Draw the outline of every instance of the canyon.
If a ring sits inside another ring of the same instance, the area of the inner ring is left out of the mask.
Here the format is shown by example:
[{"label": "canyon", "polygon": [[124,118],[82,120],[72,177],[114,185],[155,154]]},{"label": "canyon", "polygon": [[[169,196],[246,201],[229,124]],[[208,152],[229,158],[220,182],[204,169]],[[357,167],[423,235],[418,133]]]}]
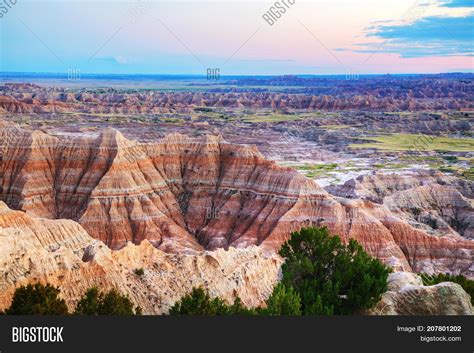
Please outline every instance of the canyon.
[{"label": "canyon", "polygon": [[[213,296],[222,298],[230,303],[238,296],[247,307],[261,306],[272,292],[274,286],[280,279],[280,267],[283,261],[279,256],[256,246],[240,249],[232,248],[228,250],[204,251],[197,254],[169,254],[158,249],[145,239],[140,245],[129,243],[120,250],[113,251],[102,242],[89,236],[85,230],[74,221],[33,218],[23,212],[10,210],[7,205],[0,200],[0,310],[8,308],[16,287],[33,282],[49,283],[58,287],[70,310],[74,308],[78,301],[89,288],[94,286],[106,290],[114,288],[127,295],[134,304],[140,306],[147,315],[166,314],[172,305],[194,287],[203,287]],[[470,299],[458,284],[447,282],[432,286],[424,286],[415,274],[397,271],[389,276],[389,289],[375,307],[366,313],[372,315],[442,314],[459,315],[474,314]],[[420,293],[426,294],[420,304]],[[142,270],[143,274],[137,275],[136,269]]]},{"label": "canyon", "polygon": [[[442,225],[448,232],[430,232],[426,221],[417,222],[405,211],[414,196],[401,194],[382,204],[366,199],[351,199],[331,195],[314,181],[305,177],[293,169],[281,166],[264,158],[255,147],[230,144],[219,138],[210,136],[202,143],[181,135],[171,135],[156,143],[139,143],[127,140],[117,130],[107,129],[95,138],[74,139],[47,135],[39,131],[29,131],[4,123],[0,133],[3,141],[10,141],[2,150],[0,170],[1,180],[0,199],[13,209],[24,211],[29,216],[50,219],[68,219],[78,222],[90,236],[103,242],[113,250],[121,249],[130,242],[139,245],[145,240],[164,252],[196,254],[204,250],[256,247],[275,252],[291,233],[305,226],[326,226],[345,241],[354,237],[369,252],[397,270],[421,272],[448,272],[473,277],[473,257],[474,243],[471,238],[472,202],[442,184],[430,189],[428,203],[435,199],[442,205],[459,204],[455,221],[464,225],[460,228],[445,221]],[[448,216],[437,214],[439,222]]]}]

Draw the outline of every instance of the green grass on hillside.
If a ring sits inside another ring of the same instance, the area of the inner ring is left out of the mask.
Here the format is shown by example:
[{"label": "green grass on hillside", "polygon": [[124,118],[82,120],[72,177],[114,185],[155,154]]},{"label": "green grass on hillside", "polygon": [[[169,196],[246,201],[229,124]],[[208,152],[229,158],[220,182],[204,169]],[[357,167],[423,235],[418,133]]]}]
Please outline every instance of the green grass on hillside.
[{"label": "green grass on hillside", "polygon": [[314,178],[323,175],[328,172],[332,171],[337,168],[338,164],[334,163],[329,163],[331,164],[308,164],[295,166],[294,168],[298,170],[303,171],[306,176],[310,178]]},{"label": "green grass on hillside", "polygon": [[367,140],[374,141],[372,142],[357,144],[351,144],[350,148],[372,148],[390,151],[398,151],[417,150],[421,152],[426,151],[440,151],[463,152],[469,152],[474,151],[474,139],[462,138],[436,137],[420,137],[423,135],[413,134],[392,134],[388,135],[383,135],[372,137],[367,137]]},{"label": "green grass on hillside", "polygon": [[246,122],[252,123],[271,122],[279,122],[297,120],[302,118],[302,116],[300,115],[293,115],[277,114],[265,115],[261,115],[251,114],[253,115],[248,115],[244,116],[243,121]]}]

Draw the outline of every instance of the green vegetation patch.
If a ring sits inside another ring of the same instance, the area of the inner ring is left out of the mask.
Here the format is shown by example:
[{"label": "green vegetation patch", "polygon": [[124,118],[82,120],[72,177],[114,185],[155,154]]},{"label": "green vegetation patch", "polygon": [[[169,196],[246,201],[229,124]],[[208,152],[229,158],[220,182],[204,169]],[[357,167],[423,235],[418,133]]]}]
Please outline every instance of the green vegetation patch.
[{"label": "green vegetation patch", "polygon": [[266,302],[266,306],[262,308],[248,309],[243,307],[239,298],[231,305],[218,298],[211,298],[203,288],[195,288],[175,304],[170,311],[170,315],[289,315],[293,316],[306,315],[332,315],[355,314],[372,307],[380,300],[381,296],[387,289],[387,278],[391,270],[379,260],[368,255],[357,241],[352,238],[346,246],[339,237],[330,235],[328,229],[324,228],[305,228],[291,234],[291,238],[283,245],[279,253],[286,260],[282,266],[282,281],[274,287],[273,292]]},{"label": "green vegetation patch", "polygon": [[474,181],[474,167],[471,167],[471,168],[462,172],[462,176],[467,179],[471,181]]},{"label": "green vegetation patch", "polygon": [[134,270],[134,274],[139,277],[142,277],[144,275],[144,271],[143,268],[139,268]]},{"label": "green vegetation patch", "polygon": [[[17,288],[14,293],[12,302],[10,307],[4,311],[6,315],[67,315],[69,314],[66,302],[60,298],[60,289],[47,284],[36,283],[35,285],[30,284]],[[94,287],[89,289],[79,301],[73,313],[75,315],[141,315],[142,311],[140,307],[134,307],[130,299],[126,296],[114,289],[103,293]]]},{"label": "green vegetation patch", "polygon": [[388,169],[393,170],[409,168],[409,165],[404,163],[391,163],[385,164],[377,163],[372,166],[378,169]]},{"label": "green vegetation patch", "polygon": [[294,167],[296,169],[304,172],[307,177],[312,178],[320,176],[325,174],[334,170],[338,167],[338,163],[330,163],[328,164],[312,164],[298,165]]},{"label": "green vegetation patch", "polygon": [[246,309],[241,302],[240,298],[237,297],[232,305],[227,304],[225,301],[219,298],[211,298],[208,292],[202,288],[196,286],[192,291],[183,297],[177,302],[173,306],[170,310],[169,315],[200,315],[211,316],[234,315],[256,314],[252,309]]},{"label": "green vegetation patch", "polygon": [[193,110],[196,112],[204,112],[206,113],[213,112],[213,108],[211,107],[195,107]]},{"label": "green vegetation patch", "polygon": [[133,304],[129,298],[121,294],[117,290],[113,289],[105,293],[100,292],[97,288],[93,287],[87,291],[78,303],[74,313],[76,315],[117,315],[124,316],[141,315],[143,310],[139,307],[134,308]]},{"label": "green vegetation patch", "polygon": [[11,306],[5,311],[5,314],[10,315],[68,315],[68,309],[65,301],[59,297],[60,292],[59,288],[54,287],[48,284],[44,285],[37,283],[33,285],[31,284],[17,288],[14,294]]},{"label": "green vegetation patch", "polygon": [[302,119],[303,117],[299,115],[274,114],[266,115],[259,115],[254,114],[250,115],[246,115],[242,118],[243,122],[253,123],[272,122],[277,122],[292,121]]},{"label": "green vegetation patch", "polygon": [[391,270],[379,260],[368,255],[357,241],[351,239],[348,244],[344,245],[339,237],[330,235],[328,229],[324,228],[304,228],[297,232],[292,233],[290,240],[283,245],[279,253],[286,260],[282,266],[282,284],[288,288],[292,288],[300,295],[302,315],[335,315],[353,314],[372,307],[380,300],[381,296],[387,289],[387,278]]},{"label": "green vegetation patch", "polygon": [[427,151],[439,151],[462,152],[469,152],[474,151],[474,139],[462,138],[438,137],[419,138],[423,135],[413,134],[391,134],[389,135],[383,135],[372,137],[367,137],[366,139],[374,142],[370,142],[357,144],[352,144],[348,147],[355,148],[373,148],[381,150],[394,151],[398,151],[417,150],[416,146],[420,146],[418,149],[420,152]]},{"label": "green vegetation patch", "polygon": [[175,124],[182,124],[183,121],[181,119],[177,118],[173,118],[169,117],[170,118],[166,117],[168,118],[162,118],[161,121],[166,123]]}]

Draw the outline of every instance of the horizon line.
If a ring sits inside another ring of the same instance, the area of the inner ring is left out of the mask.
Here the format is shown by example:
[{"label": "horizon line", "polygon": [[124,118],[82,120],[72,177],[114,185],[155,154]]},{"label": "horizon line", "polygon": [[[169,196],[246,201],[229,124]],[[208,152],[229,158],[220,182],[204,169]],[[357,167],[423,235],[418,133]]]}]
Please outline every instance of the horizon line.
[{"label": "horizon line", "polygon": [[[293,77],[316,76],[314,77],[323,76],[342,76],[353,75],[355,74],[359,76],[398,76],[421,75],[442,75],[465,74],[474,74],[474,70],[472,71],[451,71],[445,72],[425,73],[417,72],[395,73],[330,73],[326,74],[322,73],[316,74],[303,73],[293,74],[238,74],[220,75],[220,78],[231,77]],[[76,72],[86,76],[162,76],[166,77],[181,76],[200,78],[206,78],[207,74],[177,73],[104,73],[80,72],[80,70]],[[68,76],[69,72],[42,72],[20,71],[0,71],[0,76],[4,74],[11,75],[17,74],[26,75],[49,75]]]}]

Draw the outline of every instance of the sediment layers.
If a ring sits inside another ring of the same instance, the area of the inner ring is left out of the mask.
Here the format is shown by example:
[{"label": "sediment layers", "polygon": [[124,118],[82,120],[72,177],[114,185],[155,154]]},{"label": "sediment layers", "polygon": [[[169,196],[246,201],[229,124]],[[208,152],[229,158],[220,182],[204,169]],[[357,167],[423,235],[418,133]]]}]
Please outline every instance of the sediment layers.
[{"label": "sediment layers", "polygon": [[104,131],[95,139],[73,139],[51,136],[38,131],[29,132],[4,124],[0,131],[3,140],[8,141],[1,150],[0,179],[0,198],[13,209],[22,210],[34,217],[75,220],[92,236],[116,250],[130,243],[140,244],[145,240],[157,248],[170,253],[196,254],[204,250],[227,249],[231,247],[242,248],[258,245],[267,250],[274,251],[295,231],[304,226],[326,226],[345,241],[351,238],[358,240],[370,254],[378,257],[398,270],[424,272],[453,272],[472,276],[474,242],[461,236],[454,230],[444,235],[430,234],[425,230],[416,228],[395,209],[367,200],[353,200],[331,196],[314,182],[292,169],[279,166],[274,162],[265,160],[255,147],[229,144],[220,138],[211,136],[204,142],[198,142],[182,135],[170,135],[158,143],[142,144],[127,140],[117,131],[110,129]]},{"label": "sediment layers", "polygon": [[[15,288],[28,283],[49,283],[61,289],[61,294],[72,311],[81,296],[91,287],[95,286],[104,291],[113,288],[117,289],[142,308],[145,314],[157,314],[166,313],[173,304],[194,287],[204,287],[214,296],[218,296],[230,302],[230,304],[238,295],[246,306],[260,306],[270,294],[274,285],[278,280],[279,267],[282,261],[278,255],[266,253],[260,248],[219,250],[212,252],[205,251],[195,255],[177,254],[169,254],[157,249],[146,240],[139,245],[128,244],[120,250],[113,251],[100,241],[91,238],[81,226],[74,221],[33,218],[20,211],[12,211],[0,200],[0,310],[7,308],[10,304]],[[144,274],[140,276],[135,274],[135,269],[143,269]]]}]

